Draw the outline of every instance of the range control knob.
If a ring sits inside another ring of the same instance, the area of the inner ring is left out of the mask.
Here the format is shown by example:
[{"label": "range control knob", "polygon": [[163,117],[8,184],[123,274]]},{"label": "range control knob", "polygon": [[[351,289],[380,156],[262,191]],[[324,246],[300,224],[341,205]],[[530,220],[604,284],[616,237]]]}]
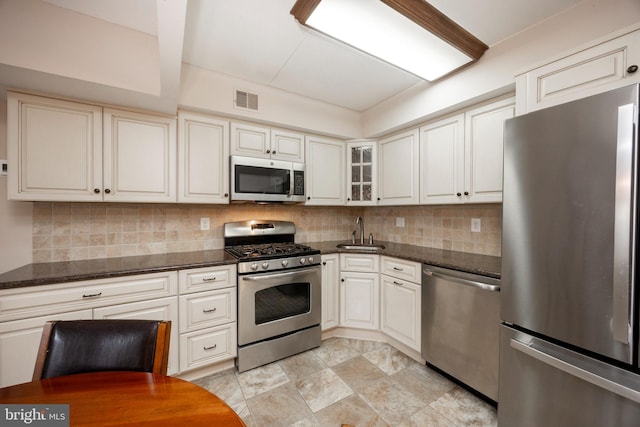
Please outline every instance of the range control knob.
[{"label": "range control knob", "polygon": [[308,259],[308,261],[311,265],[313,263],[314,259],[311,255]]},{"label": "range control knob", "polygon": [[267,268],[268,270],[269,264],[268,262],[267,262],[263,262],[262,264],[262,268],[266,270]]},{"label": "range control knob", "polygon": [[298,261],[301,262],[299,263],[303,265],[307,263],[305,262],[308,261],[304,258],[302,258]]},{"label": "range control knob", "polygon": [[288,263],[288,260],[283,260],[282,259],[281,264],[283,267],[287,267]]},{"label": "range control knob", "polygon": [[258,268],[258,264],[256,263],[252,263],[250,269],[256,271]]}]

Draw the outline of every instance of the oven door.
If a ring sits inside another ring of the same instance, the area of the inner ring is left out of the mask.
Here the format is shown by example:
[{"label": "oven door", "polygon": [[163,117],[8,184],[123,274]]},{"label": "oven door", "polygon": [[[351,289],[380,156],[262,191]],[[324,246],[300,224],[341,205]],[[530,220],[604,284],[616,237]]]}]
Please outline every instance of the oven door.
[{"label": "oven door", "polygon": [[238,277],[238,342],[240,346],[256,342],[319,324],[321,317],[321,267],[319,266],[282,272],[243,275]]}]

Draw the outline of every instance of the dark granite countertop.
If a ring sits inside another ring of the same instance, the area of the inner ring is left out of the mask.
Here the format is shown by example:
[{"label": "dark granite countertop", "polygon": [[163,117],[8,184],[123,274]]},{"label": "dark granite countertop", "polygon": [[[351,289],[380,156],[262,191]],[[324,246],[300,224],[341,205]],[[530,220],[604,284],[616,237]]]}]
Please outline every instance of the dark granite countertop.
[{"label": "dark granite countertop", "polygon": [[345,241],[332,241],[328,242],[314,242],[305,244],[320,250],[322,254],[337,253],[368,253],[385,255],[440,267],[472,273],[499,279],[501,276],[501,257],[483,255],[447,250],[404,244],[380,241],[376,241],[376,244],[382,244],[386,248],[380,250],[363,252],[361,251],[338,248],[337,245],[341,243],[349,243]]},{"label": "dark granite countertop", "polygon": [[203,251],[136,256],[72,261],[29,264],[0,275],[0,289],[4,289],[85,280],[89,280],[174,270],[230,264],[236,263],[235,259],[223,250],[209,250]]},{"label": "dark granite countertop", "polygon": [[[84,280],[89,280],[183,269],[230,264],[237,263],[224,249],[202,251],[86,260],[29,264],[0,275],[0,290],[5,289]],[[385,245],[385,249],[374,251],[345,250],[336,246],[344,241],[330,241],[328,242],[311,242],[305,244],[320,250],[322,254],[337,253],[374,253],[491,277],[500,279],[501,258],[497,257],[387,242],[375,242]]]}]

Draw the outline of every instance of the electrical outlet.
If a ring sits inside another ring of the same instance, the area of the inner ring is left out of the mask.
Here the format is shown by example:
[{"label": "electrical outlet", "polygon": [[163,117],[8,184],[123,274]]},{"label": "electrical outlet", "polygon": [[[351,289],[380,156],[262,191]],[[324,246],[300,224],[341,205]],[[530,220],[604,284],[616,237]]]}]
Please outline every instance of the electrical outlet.
[{"label": "electrical outlet", "polygon": [[396,226],[399,227],[405,227],[405,218],[403,217],[396,217]]},{"label": "electrical outlet", "polygon": [[472,218],[471,221],[471,232],[481,232],[481,219],[479,218]]},{"label": "electrical outlet", "polygon": [[200,218],[200,229],[201,231],[205,231],[210,229],[210,219],[208,218]]}]

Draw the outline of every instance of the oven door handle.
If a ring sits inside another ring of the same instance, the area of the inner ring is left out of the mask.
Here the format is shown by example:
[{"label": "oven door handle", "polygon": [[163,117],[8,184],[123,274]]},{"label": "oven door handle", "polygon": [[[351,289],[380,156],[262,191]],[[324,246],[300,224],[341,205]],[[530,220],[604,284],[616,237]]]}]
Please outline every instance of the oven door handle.
[{"label": "oven door handle", "polygon": [[289,277],[297,275],[302,274],[316,270],[320,268],[320,264],[315,266],[303,269],[295,269],[297,270],[282,273],[268,274],[269,273],[252,276],[243,276],[242,279],[243,280],[253,281],[268,280],[279,278]]}]

